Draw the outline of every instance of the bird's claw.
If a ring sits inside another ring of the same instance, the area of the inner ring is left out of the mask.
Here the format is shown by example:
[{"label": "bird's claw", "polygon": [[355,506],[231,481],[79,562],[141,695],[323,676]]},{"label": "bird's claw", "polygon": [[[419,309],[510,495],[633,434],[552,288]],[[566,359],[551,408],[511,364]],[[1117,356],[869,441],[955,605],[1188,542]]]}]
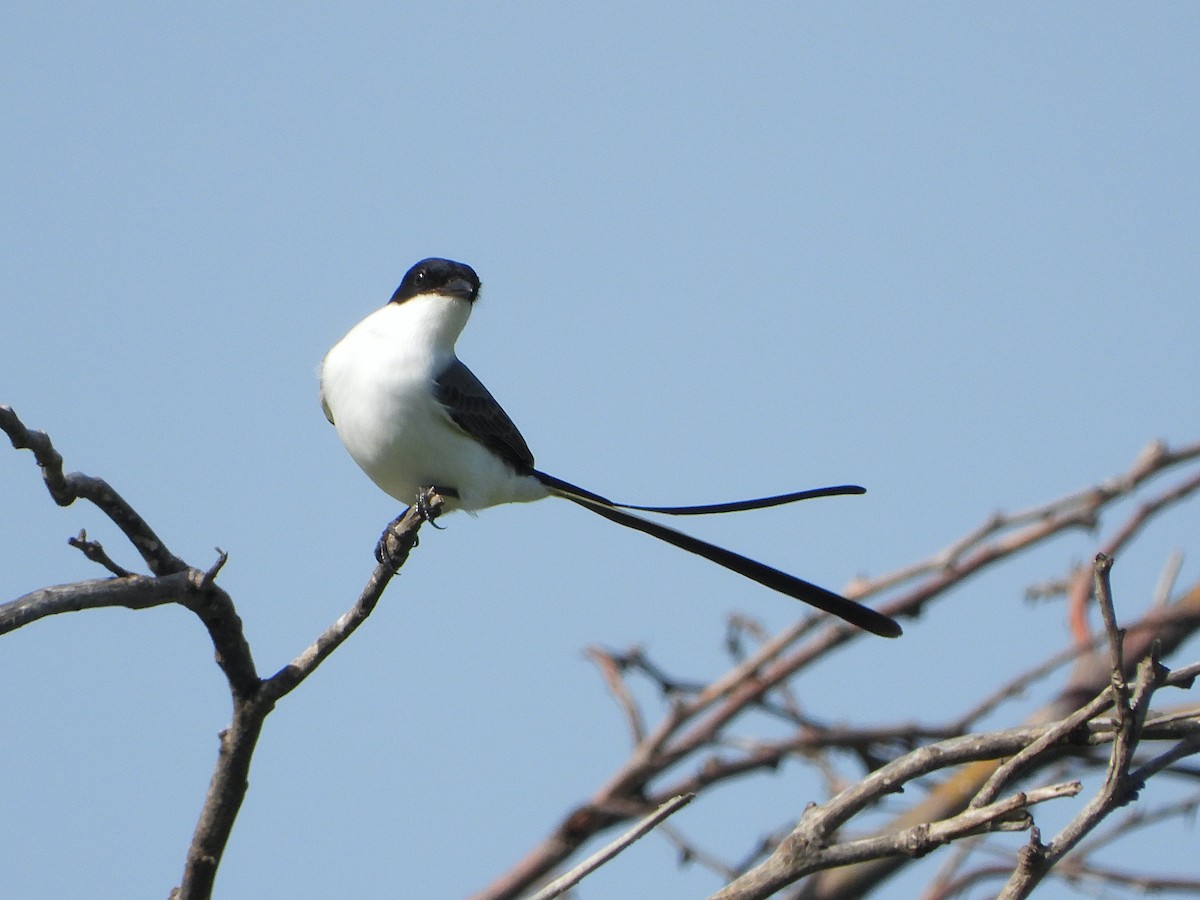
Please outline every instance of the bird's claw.
[{"label": "bird's claw", "polygon": [[[394,571],[395,565],[388,550],[388,542],[389,536],[396,539],[399,539],[398,527],[399,523],[403,517],[403,515],[388,524],[377,543],[374,554],[377,561],[380,565],[385,565],[390,566]],[[414,539],[414,546],[417,544]]]},{"label": "bird's claw", "polygon": [[[395,570],[395,564],[389,551],[388,545],[389,537],[397,541],[401,538],[400,525],[408,514],[414,508],[422,520],[438,530],[444,530],[444,526],[437,525],[435,521],[441,509],[432,503],[432,498],[435,494],[443,496],[457,496],[457,491],[431,486],[420,491],[413,506],[389,523],[383,532],[376,545],[374,553],[377,563],[390,566]],[[414,534],[412,538],[412,548],[419,546],[419,537]]]},{"label": "bird's claw", "polygon": [[419,491],[415,503],[416,510],[423,520],[438,530],[444,530],[445,526],[440,526],[435,521],[439,511],[434,509],[431,503],[431,498],[435,493],[444,496],[457,496],[457,491],[436,486],[430,486]]}]

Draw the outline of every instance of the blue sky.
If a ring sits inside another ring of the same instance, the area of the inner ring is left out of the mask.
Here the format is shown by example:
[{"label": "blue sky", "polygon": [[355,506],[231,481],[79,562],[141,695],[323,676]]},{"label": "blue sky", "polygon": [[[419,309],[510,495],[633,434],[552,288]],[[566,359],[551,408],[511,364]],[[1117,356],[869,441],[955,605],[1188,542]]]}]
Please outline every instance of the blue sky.
[{"label": "blue sky", "polygon": [[[485,287],[459,352],[517,421],[543,469],[607,494],[642,503],[702,502],[854,480],[869,494],[694,524],[691,530],[833,587],[932,553],[997,509],[1033,505],[1121,471],[1149,439],[1196,440],[1200,262],[1200,11],[1190,4],[691,5],[517,5],[129,4],[8,4],[0,34],[4,345],[0,398],[55,439],[69,466],[105,477],[150,520],[175,552],[202,566],[229,550],[222,582],[236,599],[262,671],[282,666],[349,605],[370,572],[372,545],[395,508],[350,462],[316,404],[316,368],[326,348],[386,299],[413,260],[439,254],[471,263]],[[463,896],[504,870],[625,758],[624,726],[581,648],[642,643],[671,671],[701,677],[719,673],[724,616],[742,609],[778,629],[798,613],[790,601],[561,503],[549,502],[451,518],[425,540],[366,627],[268,720],[246,803],[217,885],[221,897],[363,896],[408,885],[413,896]],[[44,897],[161,897],[176,882],[229,704],[204,633],[187,612],[67,615],[3,638],[7,770],[0,895]],[[1064,644],[1061,609],[1024,605],[1021,590],[1094,553],[1095,538],[1079,533],[960,590],[896,642],[861,641],[799,687],[826,718],[873,721],[961,712],[989,683]],[[64,539],[84,527],[127,564],[134,557],[93,509],[53,507],[27,454],[0,453],[4,503],[0,597],[98,574]],[[820,788],[800,765],[682,812],[677,823],[737,858],[767,825],[788,821]],[[585,887],[582,896],[701,896],[717,883],[652,837]],[[1194,548],[1200,517],[1193,506],[1163,520],[1117,564],[1118,605],[1142,606],[1169,550]]]}]

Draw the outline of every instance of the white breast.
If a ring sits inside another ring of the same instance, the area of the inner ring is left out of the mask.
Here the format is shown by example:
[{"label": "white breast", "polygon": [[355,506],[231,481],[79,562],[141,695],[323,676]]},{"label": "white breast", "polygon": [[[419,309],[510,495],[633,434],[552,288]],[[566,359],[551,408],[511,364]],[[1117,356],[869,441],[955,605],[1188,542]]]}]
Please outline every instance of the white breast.
[{"label": "white breast", "polygon": [[448,498],[447,508],[478,509],[501,503],[539,499],[549,492],[534,478],[516,473],[509,465],[458,427],[433,396],[433,378],[455,359],[453,346],[469,315],[470,303],[437,295],[421,295],[400,304],[389,304],[357,324],[326,356],[321,369],[321,402],[352,458],[381,489],[406,505],[412,503],[419,489],[433,485],[457,490],[460,499]]}]

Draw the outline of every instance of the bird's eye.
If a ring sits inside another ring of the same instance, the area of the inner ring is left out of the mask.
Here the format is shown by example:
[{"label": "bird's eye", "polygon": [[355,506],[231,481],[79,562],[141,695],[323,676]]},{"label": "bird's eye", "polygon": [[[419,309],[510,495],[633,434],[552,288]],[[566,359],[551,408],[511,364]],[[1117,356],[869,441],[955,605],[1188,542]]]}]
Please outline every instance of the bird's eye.
[{"label": "bird's eye", "polygon": [[425,269],[420,269],[414,273],[414,283],[418,286],[424,284],[427,278],[427,273]]}]

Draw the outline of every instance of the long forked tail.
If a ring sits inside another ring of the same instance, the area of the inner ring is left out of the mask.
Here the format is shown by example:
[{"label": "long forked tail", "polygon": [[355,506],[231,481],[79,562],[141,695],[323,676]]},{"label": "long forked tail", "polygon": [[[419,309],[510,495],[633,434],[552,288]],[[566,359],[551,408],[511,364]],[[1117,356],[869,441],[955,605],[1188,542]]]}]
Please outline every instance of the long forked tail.
[{"label": "long forked tail", "polygon": [[862,493],[862,489],[829,488],[756,500],[696,507],[642,507],[615,504],[601,496],[536,470],[532,473],[556,495],[569,500],[609,520],[649,535],[684,550],[700,556],[765,586],[832,614],[860,628],[884,637],[899,637],[903,631],[896,621],[876,611],[809,582],[734,552],[624,511],[632,509],[681,515],[689,515],[763,508],[814,496],[824,496],[833,493]]}]

